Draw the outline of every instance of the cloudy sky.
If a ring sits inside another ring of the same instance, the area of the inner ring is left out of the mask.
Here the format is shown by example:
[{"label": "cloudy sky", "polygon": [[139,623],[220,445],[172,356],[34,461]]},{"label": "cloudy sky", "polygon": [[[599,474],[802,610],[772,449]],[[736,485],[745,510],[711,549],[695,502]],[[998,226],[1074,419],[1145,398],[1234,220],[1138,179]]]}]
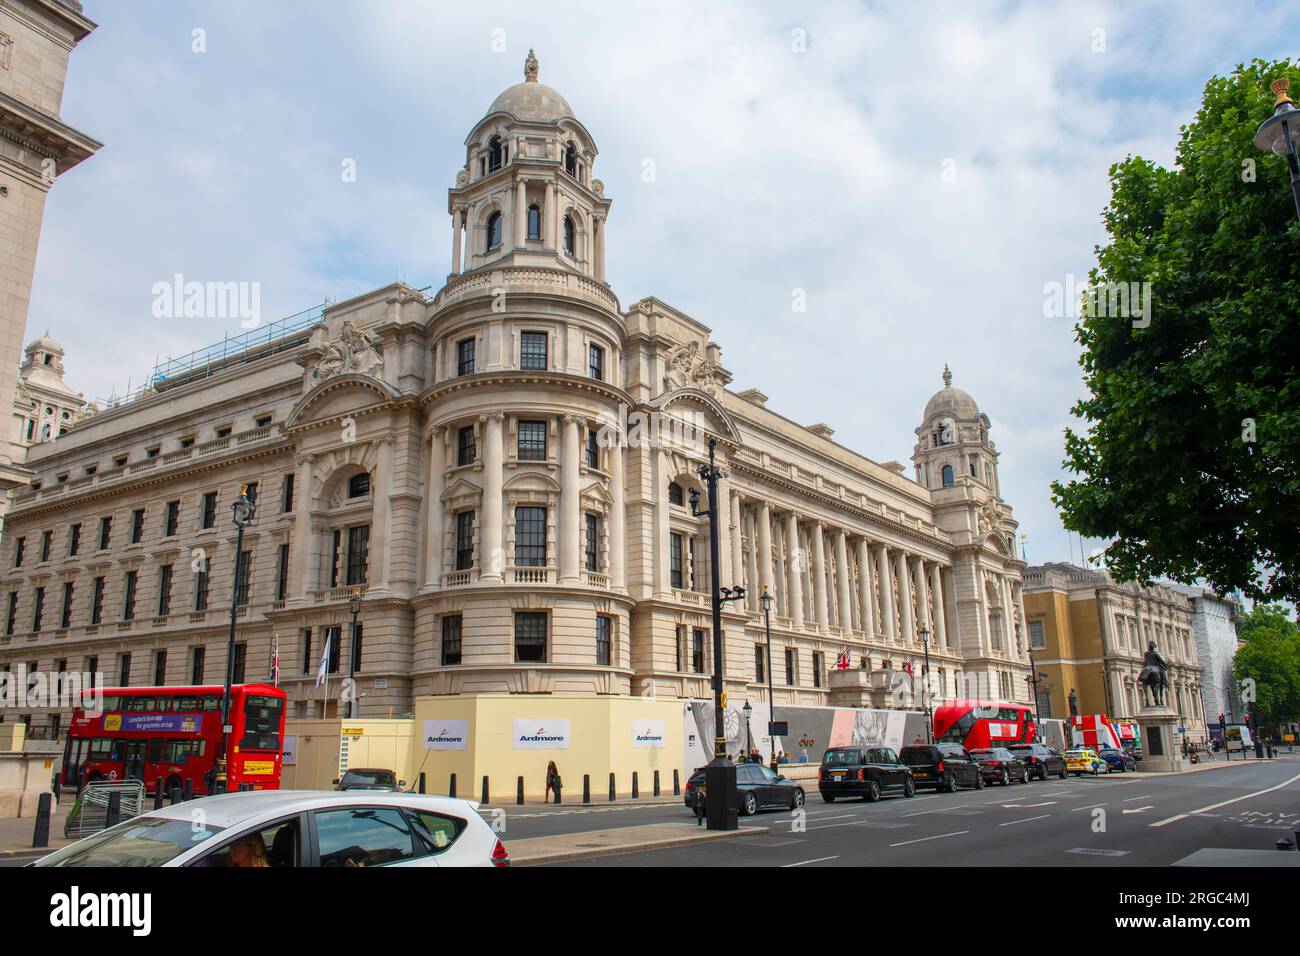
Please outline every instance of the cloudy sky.
[{"label": "cloudy sky", "polygon": [[1081,386],[1071,319],[1044,315],[1044,285],[1085,279],[1099,241],[1109,165],[1133,152],[1170,164],[1180,124],[1194,116],[1206,78],[1252,58],[1290,55],[1300,11],[1273,4],[774,2],[525,3],[83,0],[98,28],[73,54],[62,118],[105,143],[100,153],[58,181],[47,206],[27,338],[47,329],[66,346],[69,383],[93,399],[142,383],[156,362],[239,332],[238,320],[154,318],[152,286],[179,273],[192,280],[258,282],[266,320],[402,279],[418,287],[442,285],[451,260],[446,191],[464,161],[463,138],[503,88],[519,81],[528,47],[536,48],[542,80],[564,94],[601,149],[595,170],[613,201],[607,245],[608,278],[624,305],[653,294],[711,326],[737,388],[760,387],[788,418],[831,423],[837,439],[875,459],[908,462],[921,412],[946,363],[993,421],[1004,493],[1028,534],[1029,561],[1065,560],[1080,547],[1055,516],[1047,483],[1061,474],[1062,433]]}]

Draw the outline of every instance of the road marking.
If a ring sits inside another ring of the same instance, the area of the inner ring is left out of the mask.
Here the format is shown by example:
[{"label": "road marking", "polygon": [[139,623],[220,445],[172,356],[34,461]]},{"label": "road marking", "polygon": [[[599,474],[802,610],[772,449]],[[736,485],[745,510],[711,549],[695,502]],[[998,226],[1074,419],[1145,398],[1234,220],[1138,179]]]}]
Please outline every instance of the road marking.
[{"label": "road marking", "polygon": [[[911,826],[911,824],[887,822],[868,819],[863,819],[845,823],[837,823],[827,824],[823,826],[814,826],[806,828],[808,832],[819,829],[861,825],[878,828],[900,828]],[[792,829],[792,833],[797,832]]]},{"label": "road marking", "polygon": [[1145,795],[1137,796],[1135,797],[1125,798],[1123,802],[1130,802],[1151,797],[1152,795],[1149,794]]},{"label": "road marking", "polygon": [[1107,806],[1107,802],[1100,803],[1071,809],[1071,812],[1078,812],[1095,808]]},{"label": "road marking", "polygon": [[1051,814],[1044,814],[1037,816],[1028,818],[1024,818],[1000,824],[998,825],[1003,827],[1020,823],[1047,818]]},{"label": "road marking", "polygon": [[1058,801],[1050,800],[1048,801],[1030,804],[1001,804],[1005,808],[1036,808],[1044,806],[1053,805]]},{"label": "road marking", "polygon": [[892,844],[889,846],[895,847],[948,837],[966,834],[972,831],[958,831],[951,833],[938,835]]},{"label": "road marking", "polygon": [[1117,857],[1127,855],[1132,851],[1087,847],[1079,847],[1070,849],[1064,852],[1088,855],[1093,855]]},{"label": "road marking", "polygon": [[962,809],[965,805],[955,805],[957,806],[938,808],[933,810],[921,811],[915,811],[911,813],[902,814],[903,817],[909,817],[918,815],[922,815],[945,812],[958,809]]},{"label": "road marking", "polygon": [[783,868],[797,867],[814,863],[823,862],[840,858],[838,856],[832,856],[802,861],[783,865]]},{"label": "road marking", "polygon": [[[855,814],[838,814],[840,815],[818,817],[817,822],[819,823],[824,820],[842,819],[849,818],[856,816]],[[793,825],[793,821],[791,821],[791,825]]]},{"label": "road marking", "polygon": [[1155,808],[1154,805],[1149,805],[1141,808],[1125,809],[1122,810],[1122,814],[1139,813]]},{"label": "road marking", "polygon": [[1271,787],[1214,804],[1195,810],[1152,823],[1149,827],[1159,827],[1188,817],[1192,815],[1214,810],[1227,805],[1275,791],[1286,787],[1300,779],[1300,773],[1283,782]]}]

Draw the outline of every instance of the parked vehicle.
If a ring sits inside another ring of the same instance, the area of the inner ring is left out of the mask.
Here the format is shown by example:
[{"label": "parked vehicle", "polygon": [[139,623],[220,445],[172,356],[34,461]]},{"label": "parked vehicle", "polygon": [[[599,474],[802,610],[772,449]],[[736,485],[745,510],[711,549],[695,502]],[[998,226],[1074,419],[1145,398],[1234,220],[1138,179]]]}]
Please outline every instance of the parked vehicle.
[{"label": "parked vehicle", "polygon": [[1097,753],[1105,763],[1107,772],[1117,772],[1136,771],[1137,767],[1135,759],[1126,749],[1108,747],[1099,749]]},{"label": "parked vehicle", "polygon": [[984,779],[977,764],[966,749],[959,744],[942,743],[934,745],[904,747],[899,753],[899,760],[910,768],[916,787],[929,787],[951,793],[962,787],[981,789],[985,786]]},{"label": "parked vehicle", "polygon": [[1013,782],[1028,783],[1030,778],[1027,764],[1019,757],[1005,747],[972,750],[970,753],[979,765],[983,776],[986,780],[1006,786]]},{"label": "parked vehicle", "polygon": [[398,780],[394,771],[383,769],[353,768],[345,772],[342,778],[336,778],[333,782],[337,791],[400,792],[405,789],[406,782]]},{"label": "parked vehicle", "polygon": [[1107,768],[1105,761],[1093,750],[1089,748],[1076,748],[1065,752],[1064,757],[1068,773],[1075,775],[1090,774],[1095,776],[1102,770]]},{"label": "parked vehicle", "polygon": [[1028,765],[1030,776],[1045,781],[1051,774],[1063,779],[1068,777],[1064,759],[1058,751],[1053,748],[1040,743],[1010,745],[1008,749]]},{"label": "parked vehicle", "polygon": [[828,749],[823,756],[819,771],[818,787],[823,800],[830,804],[840,797],[857,796],[871,802],[877,801],[885,793],[899,793],[910,798],[915,794],[916,783],[911,770],[898,757],[892,749],[880,747],[847,746]]},{"label": "parked vehicle", "polygon": [[[805,792],[799,784],[773,772],[770,768],[761,764],[746,763],[737,765],[737,783],[738,811],[747,816],[753,815],[761,809],[798,809],[805,804]],[[684,793],[684,805],[694,812],[697,800],[706,799],[705,770],[699,769],[687,781]]]},{"label": "parked vehicle", "polygon": [[[400,793],[267,790],[206,796],[200,803],[182,802],[149,812],[48,854],[32,865],[40,867],[171,867],[246,868],[418,866],[423,867],[508,867],[510,855],[487,822],[476,812],[478,804],[467,800]],[[195,811],[201,808],[202,822],[195,823]]]}]

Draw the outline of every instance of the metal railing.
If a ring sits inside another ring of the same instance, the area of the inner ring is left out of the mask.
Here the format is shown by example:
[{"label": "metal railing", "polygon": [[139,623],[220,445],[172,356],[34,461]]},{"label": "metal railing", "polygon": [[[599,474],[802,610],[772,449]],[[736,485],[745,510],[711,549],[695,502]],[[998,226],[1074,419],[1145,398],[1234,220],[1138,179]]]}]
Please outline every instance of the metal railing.
[{"label": "metal railing", "polygon": [[120,822],[141,814],[145,808],[145,790],[143,782],[138,780],[121,781],[98,781],[85,784],[73,811],[69,816],[66,827],[66,836],[79,838],[96,833],[106,828],[110,795],[116,793],[120,795]]}]

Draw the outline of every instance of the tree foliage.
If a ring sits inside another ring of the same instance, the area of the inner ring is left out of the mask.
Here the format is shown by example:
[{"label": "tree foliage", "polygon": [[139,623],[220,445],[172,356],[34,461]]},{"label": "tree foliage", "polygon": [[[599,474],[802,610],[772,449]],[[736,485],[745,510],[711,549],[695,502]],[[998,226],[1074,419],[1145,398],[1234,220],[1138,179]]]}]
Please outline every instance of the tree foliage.
[{"label": "tree foliage", "polygon": [[1278,606],[1260,604],[1237,621],[1238,635],[1244,642],[1233,659],[1232,674],[1240,689],[1246,680],[1253,682],[1256,709],[1262,724],[1271,725],[1300,718],[1300,627]]},{"label": "tree foliage", "polygon": [[1208,82],[1195,120],[1183,128],[1172,171],[1133,155],[1111,167],[1112,198],[1103,216],[1110,242],[1099,248],[1091,279],[1094,289],[1113,283],[1151,283],[1149,323],[1130,315],[1084,314],[1075,328],[1088,396],[1071,410],[1087,426],[1082,433],[1067,429],[1065,467],[1077,477],[1053,484],[1053,498],[1068,529],[1111,540],[1105,562],[1118,579],[1145,581],[1164,576],[1187,582],[1203,577],[1221,593],[1240,591],[1258,600],[1300,599],[1300,319],[1300,231],[1284,160],[1256,149],[1252,140],[1258,125],[1272,113],[1271,80],[1287,75],[1300,97],[1300,64],[1257,61]]}]

